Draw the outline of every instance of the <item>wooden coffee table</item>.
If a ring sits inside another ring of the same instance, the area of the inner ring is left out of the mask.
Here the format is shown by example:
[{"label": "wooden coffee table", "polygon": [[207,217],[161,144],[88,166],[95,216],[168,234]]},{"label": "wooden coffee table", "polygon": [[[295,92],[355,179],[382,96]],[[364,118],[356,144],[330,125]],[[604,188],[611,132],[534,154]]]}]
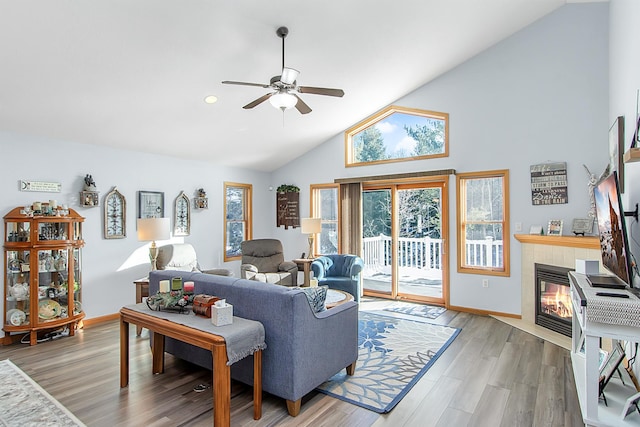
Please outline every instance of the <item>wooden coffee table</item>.
[{"label": "wooden coffee table", "polygon": [[[230,393],[231,383],[230,368],[227,364],[227,359],[226,343],[223,337],[212,332],[207,332],[154,316],[152,312],[148,313],[127,307],[123,307],[120,311],[120,384],[121,388],[127,387],[129,380],[129,324],[132,323],[148,329],[153,335],[152,354],[153,358],[152,369],[153,374],[163,373],[164,369],[164,340],[167,336],[211,351],[213,362],[213,425],[217,427],[230,426]],[[261,416],[262,400],[262,351],[258,350],[253,353],[254,359],[254,382],[253,386],[254,412],[254,419],[259,420]],[[201,320],[211,326],[210,318]]]},{"label": "wooden coffee table", "polygon": [[344,291],[331,289],[327,289],[327,294],[326,301],[325,305],[327,309],[329,309],[344,303],[348,301],[353,301],[354,299],[353,295]]}]

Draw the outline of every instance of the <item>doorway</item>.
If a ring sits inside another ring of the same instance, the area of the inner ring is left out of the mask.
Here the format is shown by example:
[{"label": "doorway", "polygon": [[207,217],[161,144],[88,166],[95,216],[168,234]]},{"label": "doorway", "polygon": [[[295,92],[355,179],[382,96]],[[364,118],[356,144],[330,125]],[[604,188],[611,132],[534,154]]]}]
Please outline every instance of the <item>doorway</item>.
[{"label": "doorway", "polygon": [[445,305],[448,298],[448,212],[447,181],[445,177],[434,181],[406,183],[368,184],[363,185],[362,199],[363,237],[362,253],[365,264],[363,275],[363,287],[365,295],[394,299],[401,299]]}]

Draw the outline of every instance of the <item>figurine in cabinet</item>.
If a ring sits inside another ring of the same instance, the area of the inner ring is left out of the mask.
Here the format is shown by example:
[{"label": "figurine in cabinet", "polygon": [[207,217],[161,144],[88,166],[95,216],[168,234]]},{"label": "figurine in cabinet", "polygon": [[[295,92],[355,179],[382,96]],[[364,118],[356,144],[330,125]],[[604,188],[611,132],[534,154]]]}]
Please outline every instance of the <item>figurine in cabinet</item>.
[{"label": "figurine in cabinet", "polygon": [[10,296],[12,296],[16,298],[16,300],[23,300],[27,298],[29,294],[29,285],[26,283],[15,283],[10,289]]}]

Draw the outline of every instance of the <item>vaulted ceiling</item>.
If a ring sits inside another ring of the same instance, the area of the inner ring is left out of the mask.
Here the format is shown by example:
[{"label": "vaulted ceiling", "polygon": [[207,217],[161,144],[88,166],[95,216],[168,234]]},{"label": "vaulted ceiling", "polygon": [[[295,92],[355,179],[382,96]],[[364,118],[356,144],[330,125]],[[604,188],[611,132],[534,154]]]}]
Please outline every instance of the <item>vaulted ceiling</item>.
[{"label": "vaulted ceiling", "polygon": [[[382,3],[363,0],[296,1],[200,0],[56,0],[0,0],[0,130],[68,141],[164,154],[265,171],[274,170],[328,139],[566,3],[562,0],[403,0]],[[286,65],[299,70],[298,84],[344,89],[343,99],[303,93],[301,97],[314,111],[303,116],[294,109],[281,112],[267,102],[247,111],[241,107],[268,92],[264,88],[222,85],[223,79],[265,83],[281,72],[281,41],[274,32],[283,25],[290,29],[286,42]],[[212,105],[203,101],[210,94],[219,99]]]}]

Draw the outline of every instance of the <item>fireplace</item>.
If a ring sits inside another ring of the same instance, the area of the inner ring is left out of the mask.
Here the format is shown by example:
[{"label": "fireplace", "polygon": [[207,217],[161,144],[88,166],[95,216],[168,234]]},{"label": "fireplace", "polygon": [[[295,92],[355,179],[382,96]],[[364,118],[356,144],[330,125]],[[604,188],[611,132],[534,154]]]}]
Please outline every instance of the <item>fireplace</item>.
[{"label": "fireplace", "polygon": [[573,313],[570,292],[570,287],[568,273],[571,269],[555,266],[535,263],[535,286],[536,310],[535,323],[549,329],[567,336],[571,337],[571,322]]}]

